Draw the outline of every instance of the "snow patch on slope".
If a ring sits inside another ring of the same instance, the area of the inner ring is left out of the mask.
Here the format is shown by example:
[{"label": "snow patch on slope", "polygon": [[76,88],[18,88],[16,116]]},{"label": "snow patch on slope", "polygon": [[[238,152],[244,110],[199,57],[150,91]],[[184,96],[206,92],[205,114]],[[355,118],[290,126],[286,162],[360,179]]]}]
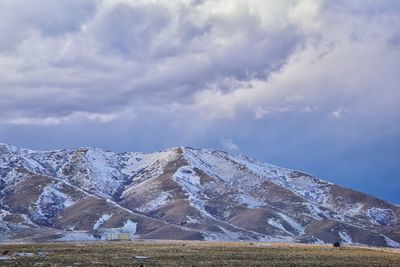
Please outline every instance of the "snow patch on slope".
[{"label": "snow patch on slope", "polygon": [[259,199],[247,194],[240,194],[239,197],[239,203],[245,205],[250,208],[257,208],[265,206],[265,203]]},{"label": "snow patch on slope", "polygon": [[286,230],[286,229],[278,219],[274,218],[270,218],[269,220],[268,218],[268,224],[269,224],[274,227],[279,229],[290,235],[292,235],[294,234],[290,232]]},{"label": "snow patch on slope", "polygon": [[288,223],[297,233],[298,234],[303,235],[304,233],[304,227],[295,220],[292,218],[282,213],[278,213],[278,215]]},{"label": "snow patch on slope", "polygon": [[350,244],[352,243],[352,239],[350,235],[345,231],[340,231],[338,232],[339,236],[343,242],[343,243]]},{"label": "snow patch on slope", "polygon": [[93,174],[90,177],[93,183],[97,187],[99,192],[104,193],[110,196],[114,194],[121,186],[123,182],[123,179],[117,169],[114,165],[118,161],[116,156],[112,153],[108,153],[104,151],[97,149],[90,149],[86,152],[85,156],[88,162],[88,166],[91,174]]},{"label": "snow patch on slope", "polygon": [[208,198],[204,193],[201,186],[200,182],[200,178],[196,175],[194,170],[192,166],[183,166],[178,169],[172,177],[173,180],[180,184],[183,190],[186,194],[190,204],[203,214],[210,218],[214,218],[210,213],[205,210],[205,203],[204,199]]},{"label": "snow patch on slope", "polygon": [[193,166],[195,166],[212,177],[219,179],[232,186],[236,186],[239,188],[243,188],[245,185],[239,181],[244,177],[238,171],[233,164],[233,163],[224,158],[217,155],[211,150],[198,150],[185,148],[185,152],[184,155],[186,160]]},{"label": "snow patch on slope", "polygon": [[44,169],[42,165],[32,158],[27,151],[10,145],[4,144],[0,144],[0,179],[3,178],[6,185],[12,182],[16,177],[20,177],[22,175],[16,169],[24,169],[28,171],[42,173],[48,173],[46,169]]},{"label": "snow patch on slope", "polygon": [[121,170],[122,173],[126,175],[133,176],[137,174],[142,170],[158,162],[164,167],[168,161],[169,162],[175,158],[176,154],[173,149],[169,150],[152,153],[137,153],[135,152],[127,153],[123,157],[125,166]]},{"label": "snow patch on slope", "polygon": [[347,209],[346,208],[343,212],[346,214],[344,215],[353,216],[359,215],[362,210],[364,206],[364,204],[362,203],[357,203],[354,205],[348,206]]},{"label": "snow patch on slope", "polygon": [[223,152],[204,149],[200,150],[195,149],[185,148],[185,158],[194,165],[198,167],[211,176],[220,178],[231,186],[235,186],[247,192],[253,189],[267,180],[285,188],[289,189],[296,194],[307,200],[315,203],[321,205],[327,204],[329,199],[329,190],[327,186],[331,183],[316,178],[312,176],[305,174],[263,163],[239,154],[230,154]]},{"label": "snow patch on slope", "polygon": [[105,223],[113,216],[111,215],[105,214],[101,216],[96,222],[93,226],[93,228],[94,230],[99,228]]},{"label": "snow patch on slope", "polygon": [[223,232],[217,233],[219,232],[204,232],[202,233],[205,241],[206,240],[225,241],[236,241],[240,240],[240,236],[241,237],[239,233],[230,231],[220,226],[218,228]]},{"label": "snow patch on slope", "polygon": [[[304,227],[292,218],[281,213],[277,214],[282,218],[269,218],[267,223],[276,228],[277,228],[292,236],[295,235],[303,235],[304,233]],[[286,229],[288,228],[283,225],[283,222],[285,222],[289,225],[291,229]],[[291,230],[293,231],[288,231]]]},{"label": "snow patch on slope", "polygon": [[2,219],[6,216],[12,214],[8,211],[3,209],[0,209],[0,219]]},{"label": "snow patch on slope", "polygon": [[170,196],[171,195],[167,192],[161,192],[156,198],[151,200],[146,203],[141,207],[136,209],[139,211],[144,213],[149,212],[156,209],[162,205],[166,204],[168,199]]},{"label": "snow patch on slope", "polygon": [[388,225],[392,222],[391,221],[393,215],[393,211],[389,209],[385,209],[379,208],[373,207],[375,208],[370,208],[367,213],[368,215],[374,223],[381,225]]},{"label": "snow patch on slope", "polygon": [[51,184],[44,187],[42,192],[37,201],[36,204],[37,209],[35,211],[33,215],[34,219],[37,220],[47,222],[51,222],[58,213],[74,204],[74,201],[67,195],[60,191],[60,186],[57,184]]},{"label": "snow patch on slope", "polygon": [[305,203],[305,205],[310,213],[313,217],[314,218],[320,220],[324,218],[320,215],[323,215],[324,213],[318,206],[312,203]]},{"label": "snow patch on slope", "polygon": [[387,245],[390,247],[396,248],[400,248],[400,243],[397,242],[385,236],[383,236]]}]

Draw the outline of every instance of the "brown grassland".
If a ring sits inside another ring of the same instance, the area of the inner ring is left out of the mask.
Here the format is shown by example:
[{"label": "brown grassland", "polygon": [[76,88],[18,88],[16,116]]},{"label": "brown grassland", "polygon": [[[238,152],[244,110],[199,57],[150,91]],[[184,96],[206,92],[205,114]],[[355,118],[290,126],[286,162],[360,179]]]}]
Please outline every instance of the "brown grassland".
[{"label": "brown grassland", "polygon": [[[41,244],[0,244],[0,254],[6,254],[12,259],[0,260],[0,266],[400,266],[400,250],[398,249],[345,246],[334,248],[329,245],[315,245],[249,242],[219,242],[197,241],[134,241],[130,242],[80,242]],[[36,253],[32,256],[16,256],[17,252]],[[150,259],[136,260],[133,256],[148,256]],[[44,251],[47,255],[42,255]]]}]

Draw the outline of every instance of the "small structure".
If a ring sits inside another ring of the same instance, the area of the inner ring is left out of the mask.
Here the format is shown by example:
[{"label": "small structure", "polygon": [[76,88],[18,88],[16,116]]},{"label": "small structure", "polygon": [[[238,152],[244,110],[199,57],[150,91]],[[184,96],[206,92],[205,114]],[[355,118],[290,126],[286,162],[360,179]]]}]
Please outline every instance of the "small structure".
[{"label": "small structure", "polygon": [[334,242],[333,245],[333,247],[340,247],[341,246],[340,242]]},{"label": "small structure", "polygon": [[111,241],[125,241],[130,240],[129,237],[130,236],[126,233],[107,233],[106,238],[106,240]]},{"label": "small structure", "polygon": [[137,260],[145,260],[150,258],[146,256],[145,256],[135,256],[133,257]]}]

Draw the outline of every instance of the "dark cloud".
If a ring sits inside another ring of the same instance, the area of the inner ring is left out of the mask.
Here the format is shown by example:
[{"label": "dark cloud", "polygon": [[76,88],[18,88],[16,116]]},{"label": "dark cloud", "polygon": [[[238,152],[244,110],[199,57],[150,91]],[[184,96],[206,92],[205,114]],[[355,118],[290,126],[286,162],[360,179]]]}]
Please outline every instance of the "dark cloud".
[{"label": "dark cloud", "polygon": [[[265,79],[271,72],[280,68],[303,39],[289,22],[277,28],[266,28],[262,23],[262,14],[253,11],[245,4],[232,7],[232,12],[211,12],[199,2],[192,5],[178,4],[169,5],[144,2],[131,3],[127,1],[94,1],[80,4],[76,1],[64,1],[59,6],[50,1],[42,1],[43,11],[17,1],[1,3],[4,16],[0,26],[19,36],[8,43],[15,49],[11,54],[6,47],[1,51],[0,64],[4,69],[0,83],[1,91],[3,122],[28,122],[32,117],[32,123],[48,118],[62,119],[77,112],[96,113],[108,113],[112,110],[124,111],[134,105],[147,110],[149,105],[167,106],[172,102],[187,104],[197,92],[206,89],[208,85],[229,79],[244,81],[252,78]],[[44,98],[53,100],[36,105]]]},{"label": "dark cloud", "polygon": [[167,30],[172,19],[172,14],[164,7],[159,5],[153,4],[132,5],[124,3],[116,4],[116,5],[93,21],[93,29],[94,39],[100,44],[102,52],[106,54],[111,53],[117,53],[122,57],[126,57],[132,60],[148,60],[157,56],[158,48],[153,46],[164,30]]},{"label": "dark cloud", "polygon": [[92,0],[84,1],[74,0],[57,2],[49,0],[40,0],[33,2],[28,2],[19,0],[13,1],[0,1],[0,36],[2,36],[0,47],[1,50],[13,50],[22,42],[31,36],[35,34],[41,35],[45,37],[51,37],[80,31],[80,26],[94,14],[96,10],[96,5],[100,1]]}]

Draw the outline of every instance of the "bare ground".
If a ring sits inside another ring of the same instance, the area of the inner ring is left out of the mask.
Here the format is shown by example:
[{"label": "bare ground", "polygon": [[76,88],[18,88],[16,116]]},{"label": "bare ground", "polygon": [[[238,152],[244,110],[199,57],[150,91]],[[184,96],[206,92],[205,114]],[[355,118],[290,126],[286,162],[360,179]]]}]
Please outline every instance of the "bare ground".
[{"label": "bare ground", "polygon": [[[279,266],[400,266],[400,249],[367,247],[344,246],[337,248],[327,245],[316,245],[246,242],[219,242],[197,241],[133,241],[131,242],[85,242],[38,244],[0,244],[0,251],[0,266]],[[150,259],[136,260],[133,256],[146,256]],[[18,256],[19,252],[34,253],[23,256]],[[3,257],[11,259],[1,259]]]}]

